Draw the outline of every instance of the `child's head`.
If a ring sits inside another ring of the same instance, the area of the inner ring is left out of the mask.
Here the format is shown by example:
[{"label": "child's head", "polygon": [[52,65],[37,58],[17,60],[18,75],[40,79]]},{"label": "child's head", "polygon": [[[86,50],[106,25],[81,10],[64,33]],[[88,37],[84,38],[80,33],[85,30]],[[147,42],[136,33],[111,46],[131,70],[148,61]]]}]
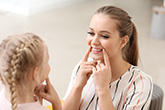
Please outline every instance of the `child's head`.
[{"label": "child's head", "polygon": [[18,89],[27,88],[28,85],[31,81],[36,83],[36,85],[44,81],[47,77],[50,70],[50,68],[48,62],[49,57],[47,47],[43,40],[39,37],[31,33],[24,33],[26,34],[14,35],[7,37],[9,38],[4,39],[0,45],[0,76],[2,80],[4,85],[7,86],[11,93],[11,99],[12,109],[15,110],[17,107],[17,99],[16,101],[17,95],[17,91]]}]

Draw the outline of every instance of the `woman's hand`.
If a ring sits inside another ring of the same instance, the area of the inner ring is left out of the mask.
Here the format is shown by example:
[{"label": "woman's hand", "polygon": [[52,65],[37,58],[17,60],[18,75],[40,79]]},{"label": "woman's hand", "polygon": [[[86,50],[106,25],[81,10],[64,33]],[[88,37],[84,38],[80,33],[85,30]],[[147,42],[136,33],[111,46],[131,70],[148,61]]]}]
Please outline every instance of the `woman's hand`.
[{"label": "woman's hand", "polygon": [[96,66],[97,67],[93,67],[93,71],[94,81],[95,86],[98,94],[103,92],[107,89],[109,89],[109,84],[111,80],[111,69],[110,65],[109,58],[105,50],[103,50],[104,62],[105,63],[101,62],[100,63],[98,62]]},{"label": "woman's hand", "polygon": [[75,86],[78,87],[80,87],[82,90],[85,85],[86,85],[87,81],[92,73],[93,66],[94,68],[96,66],[96,62],[92,61],[88,61],[88,59],[91,49],[91,47],[89,47],[82,60],[80,64],[80,68],[78,72],[77,78]]}]

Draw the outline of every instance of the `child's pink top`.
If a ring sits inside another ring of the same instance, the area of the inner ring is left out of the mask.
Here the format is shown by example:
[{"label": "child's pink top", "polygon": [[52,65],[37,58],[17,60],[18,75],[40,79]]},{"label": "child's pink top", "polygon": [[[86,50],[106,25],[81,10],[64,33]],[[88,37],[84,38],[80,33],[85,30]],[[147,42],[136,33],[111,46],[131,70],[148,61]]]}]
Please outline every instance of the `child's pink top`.
[{"label": "child's pink top", "polygon": [[[20,104],[18,104],[18,106],[17,110],[48,110],[50,109],[46,108],[40,104],[39,99],[38,101],[30,103]],[[11,104],[5,97],[5,89],[3,88],[0,92],[0,110],[13,110],[11,108]]]}]

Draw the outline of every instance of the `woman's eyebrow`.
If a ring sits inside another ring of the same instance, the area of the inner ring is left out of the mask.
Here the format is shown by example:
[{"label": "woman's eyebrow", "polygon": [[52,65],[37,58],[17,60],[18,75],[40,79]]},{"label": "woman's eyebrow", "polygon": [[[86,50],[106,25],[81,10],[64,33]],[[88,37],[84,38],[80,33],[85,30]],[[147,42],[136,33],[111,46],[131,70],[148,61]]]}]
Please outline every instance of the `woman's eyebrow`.
[{"label": "woman's eyebrow", "polygon": [[99,32],[111,34],[111,32],[104,30],[103,30]]},{"label": "woman's eyebrow", "polygon": [[90,30],[95,30],[93,28],[89,27]]},{"label": "woman's eyebrow", "polygon": [[[104,30],[102,30],[99,32],[111,34],[111,32]],[[90,27],[88,28],[93,31],[94,29]]]}]

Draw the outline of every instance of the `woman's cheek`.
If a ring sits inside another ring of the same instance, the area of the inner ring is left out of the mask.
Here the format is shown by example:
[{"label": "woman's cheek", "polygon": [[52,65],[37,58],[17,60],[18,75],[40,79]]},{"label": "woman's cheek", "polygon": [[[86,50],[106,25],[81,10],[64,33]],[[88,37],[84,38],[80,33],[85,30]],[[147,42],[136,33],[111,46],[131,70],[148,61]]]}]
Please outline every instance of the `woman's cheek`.
[{"label": "woman's cheek", "polygon": [[91,45],[92,38],[89,37],[91,36],[87,36],[86,40],[88,45]]}]

